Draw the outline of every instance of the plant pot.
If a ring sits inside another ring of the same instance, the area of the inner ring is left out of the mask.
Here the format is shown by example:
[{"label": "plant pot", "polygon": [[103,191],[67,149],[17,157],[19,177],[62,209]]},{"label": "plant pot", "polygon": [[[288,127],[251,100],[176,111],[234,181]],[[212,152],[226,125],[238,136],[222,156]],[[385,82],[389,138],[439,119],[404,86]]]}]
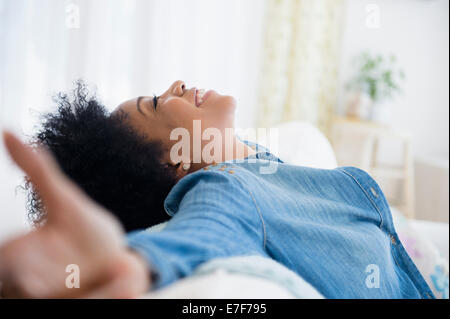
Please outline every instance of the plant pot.
[{"label": "plant pot", "polygon": [[353,92],[349,94],[347,101],[347,108],[346,113],[348,117],[355,117],[364,120],[370,120],[372,115],[373,102],[369,95],[363,92],[356,91],[358,92]]},{"label": "plant pot", "polygon": [[387,101],[383,101],[385,102],[381,102],[373,103],[370,118],[371,121],[381,124],[386,125],[390,125],[392,122],[392,104]]}]

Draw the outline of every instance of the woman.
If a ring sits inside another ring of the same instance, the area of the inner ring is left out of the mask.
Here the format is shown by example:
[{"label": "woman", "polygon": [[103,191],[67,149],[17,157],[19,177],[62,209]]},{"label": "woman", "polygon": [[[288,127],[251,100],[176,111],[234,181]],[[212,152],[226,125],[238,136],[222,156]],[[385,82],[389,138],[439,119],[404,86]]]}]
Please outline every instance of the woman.
[{"label": "woman", "polygon": [[[188,275],[200,264],[217,257],[255,255],[275,259],[301,276],[328,298],[434,298],[432,292],[399,241],[385,197],[375,181],[363,171],[350,167],[327,170],[293,166],[284,163],[266,150],[254,150],[232,134],[235,99],[209,90],[205,95],[177,80],[160,97],[140,97],[124,102],[109,116],[95,99],[88,98],[83,85],[79,84],[73,102],[61,94],[58,113],[49,115],[37,139],[38,143],[51,150],[63,171],[93,199],[115,215],[127,231],[145,228],[170,218],[165,228],[157,233],[133,231],[124,236],[116,221],[61,174],[49,156],[44,153],[34,153],[10,134],[5,134],[5,143],[14,160],[25,170],[36,190],[32,198],[31,216],[38,216],[35,221],[47,221],[36,231],[9,242],[0,249],[0,276],[8,296],[73,296],[73,291],[64,287],[64,268],[75,260],[85,276],[74,296],[95,297],[112,297],[135,296],[149,289],[160,288]],[[208,148],[208,140],[196,141],[196,121],[200,121],[203,138],[209,129],[224,137],[217,148]],[[184,132],[190,137],[180,150],[174,135]]]}]

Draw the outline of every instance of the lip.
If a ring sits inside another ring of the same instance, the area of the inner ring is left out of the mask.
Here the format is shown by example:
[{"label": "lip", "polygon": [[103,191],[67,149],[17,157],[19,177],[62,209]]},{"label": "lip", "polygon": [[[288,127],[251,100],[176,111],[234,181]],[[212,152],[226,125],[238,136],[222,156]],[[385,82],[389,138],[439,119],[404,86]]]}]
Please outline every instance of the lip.
[{"label": "lip", "polygon": [[[193,98],[193,102],[196,107],[200,107],[200,105],[198,105],[197,97],[197,93],[198,89],[195,87],[191,88],[190,91],[192,91]],[[207,100],[208,96],[215,92],[214,90],[207,90],[209,91],[205,92],[202,98],[202,104]]]}]

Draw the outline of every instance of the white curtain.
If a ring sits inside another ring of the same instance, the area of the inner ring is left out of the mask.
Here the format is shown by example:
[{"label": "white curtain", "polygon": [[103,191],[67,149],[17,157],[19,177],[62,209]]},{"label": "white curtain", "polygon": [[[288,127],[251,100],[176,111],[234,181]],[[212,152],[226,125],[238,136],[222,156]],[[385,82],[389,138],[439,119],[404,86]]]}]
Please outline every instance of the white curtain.
[{"label": "white curtain", "polygon": [[326,133],[335,108],[337,97],[337,86],[339,54],[344,4],[344,0],[269,0],[267,6],[266,30],[265,34],[260,96],[259,101],[260,108],[258,126],[269,127],[284,121],[295,120],[307,121],[317,126]]}]

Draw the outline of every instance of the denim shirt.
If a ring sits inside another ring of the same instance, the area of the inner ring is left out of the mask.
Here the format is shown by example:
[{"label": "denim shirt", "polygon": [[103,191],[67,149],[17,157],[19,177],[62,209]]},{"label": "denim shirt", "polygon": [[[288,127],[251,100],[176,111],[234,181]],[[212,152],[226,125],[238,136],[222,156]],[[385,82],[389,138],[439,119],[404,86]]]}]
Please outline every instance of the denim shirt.
[{"label": "denim shirt", "polygon": [[[172,217],[163,230],[155,233],[137,231],[127,234],[128,245],[146,258],[154,274],[153,290],[162,287],[191,274],[200,264],[218,257],[255,255],[272,258],[290,269],[307,281],[327,298],[434,298],[433,294],[397,236],[388,204],[379,186],[366,172],[354,167],[341,167],[334,169],[319,169],[285,164],[265,149],[259,148],[256,154],[248,157],[244,160],[236,160],[208,166],[181,179],[170,192],[165,201],[166,212]],[[273,166],[277,167],[275,171],[267,170]]]}]

